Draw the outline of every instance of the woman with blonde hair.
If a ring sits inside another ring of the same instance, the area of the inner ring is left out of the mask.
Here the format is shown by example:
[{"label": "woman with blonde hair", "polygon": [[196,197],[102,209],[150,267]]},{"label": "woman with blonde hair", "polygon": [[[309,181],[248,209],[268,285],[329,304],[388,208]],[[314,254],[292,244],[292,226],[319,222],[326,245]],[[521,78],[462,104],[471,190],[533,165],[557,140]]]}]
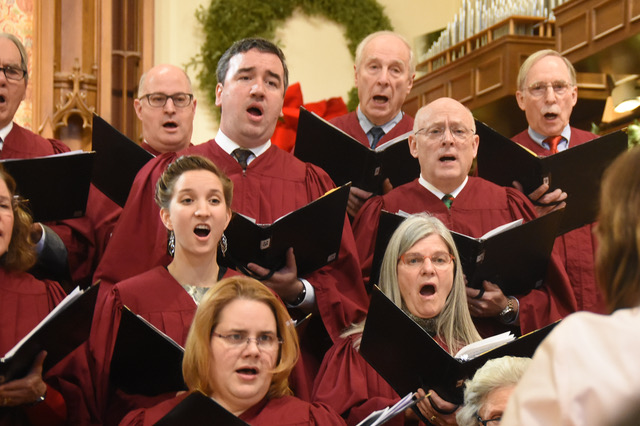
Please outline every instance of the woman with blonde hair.
[{"label": "woman with blonde hair", "polygon": [[143,409],[132,412],[123,419],[121,425],[152,425],[163,417],[191,393],[198,392],[210,397],[225,409],[251,425],[335,425],[344,424],[343,420],[329,408],[321,404],[312,404],[293,397],[288,386],[288,378],[298,358],[299,350],[297,334],[292,321],[285,307],[268,288],[256,280],[245,276],[237,276],[222,280],[206,294],[197,310],[186,344],[183,362],[183,376],[190,391],[149,409]]},{"label": "woman with blonde hair", "polygon": [[[457,249],[450,233],[439,219],[424,214],[418,214],[408,217],[396,230],[390,240],[383,259],[380,276],[380,288],[389,298],[432,336],[449,353],[454,354],[462,347],[480,339],[468,311],[464,279]],[[359,354],[360,340],[364,326],[363,322],[352,327],[343,334],[344,339],[332,347],[325,357],[314,386],[313,400],[326,403],[342,414],[349,424],[356,424],[372,412],[397,402],[400,397]],[[433,424],[455,424],[455,413],[457,406],[441,399],[434,391],[431,396],[417,405],[420,413]],[[398,416],[389,423],[404,424],[404,416]],[[419,396],[425,396],[424,390],[419,389]],[[416,417],[411,411],[409,417]]]}]

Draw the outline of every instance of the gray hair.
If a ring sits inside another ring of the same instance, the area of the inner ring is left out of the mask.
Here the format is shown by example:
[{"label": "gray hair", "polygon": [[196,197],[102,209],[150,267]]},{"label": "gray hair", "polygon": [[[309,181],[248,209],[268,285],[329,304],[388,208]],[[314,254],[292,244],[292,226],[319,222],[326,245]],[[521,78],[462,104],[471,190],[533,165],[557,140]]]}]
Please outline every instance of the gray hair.
[{"label": "gray hair", "polygon": [[569,60],[556,51],[551,49],[544,49],[531,54],[523,63],[520,68],[517,79],[518,90],[524,90],[524,87],[528,73],[533,65],[543,58],[550,56],[557,57],[563,60],[570,74],[570,83],[575,86],[577,82],[576,72],[575,69]]},{"label": "gray hair", "polygon": [[0,38],[5,38],[9,40],[15,44],[18,49],[20,53],[21,58],[21,62],[20,67],[25,73],[24,80],[25,78],[25,83],[28,83],[28,57],[26,49],[22,42],[13,34],[2,32],[4,33],[0,33]]},{"label": "gray hair", "polygon": [[397,38],[403,42],[407,48],[409,52],[409,75],[411,76],[415,73],[416,63],[412,49],[409,43],[405,37],[397,33],[390,31],[385,30],[372,33],[365,37],[358,45],[356,49],[355,58],[355,62],[356,70],[359,69],[362,61],[363,60],[362,55],[365,48],[368,43],[379,36],[385,35],[389,35],[393,36]]},{"label": "gray hair", "polygon": [[519,357],[506,356],[500,358],[489,360],[484,366],[477,370],[473,378],[465,381],[464,400],[464,404],[456,415],[456,419],[459,426],[473,426],[477,425],[476,415],[486,402],[489,394],[495,390],[509,386],[515,386],[526,371],[532,359]]},{"label": "gray hair", "polygon": [[423,213],[410,216],[399,226],[390,239],[382,262],[380,276],[380,289],[398,306],[404,309],[403,302],[398,283],[397,274],[398,259],[416,243],[426,237],[433,234],[440,236],[454,257],[454,275],[453,284],[442,311],[438,316],[436,322],[436,332],[444,341],[450,352],[454,353],[464,346],[480,339],[472,320],[468,309],[465,286],[460,258],[451,233],[439,219]]}]

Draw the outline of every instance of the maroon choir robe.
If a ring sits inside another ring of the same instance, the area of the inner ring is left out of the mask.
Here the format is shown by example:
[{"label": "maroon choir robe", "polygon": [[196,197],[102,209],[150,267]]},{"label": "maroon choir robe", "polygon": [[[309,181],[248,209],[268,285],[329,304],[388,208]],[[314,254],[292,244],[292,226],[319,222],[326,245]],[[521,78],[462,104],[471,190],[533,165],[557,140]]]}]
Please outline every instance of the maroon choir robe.
[{"label": "maroon choir robe", "polygon": [[[312,404],[292,396],[286,396],[269,400],[265,399],[243,413],[238,418],[254,426],[296,426],[319,425],[344,425],[344,421],[328,406],[316,403]],[[155,424],[187,397],[186,393],[147,409],[139,409],[128,414],[121,422],[120,426],[150,426]]]},{"label": "maroon choir robe", "polygon": [[[595,265],[594,261],[596,246],[593,224],[588,224],[564,234],[556,239],[555,248],[559,251],[575,294],[578,310],[584,310],[599,313],[607,313],[603,295],[597,284],[595,274]],[[512,138],[512,140],[529,149],[540,156],[545,156],[551,153],[533,141],[526,130]],[[571,127],[570,148],[598,137],[592,133]]]},{"label": "maroon choir robe", "polygon": [[[69,264],[74,284],[89,284],[98,262],[117,219],[118,206],[91,184],[85,217],[66,220],[48,224],[61,238],[68,250]],[[14,123],[13,127],[4,141],[0,155],[0,159],[17,159],[47,156],[70,151],[68,147],[62,142],[54,139],[46,139]]]},{"label": "maroon choir robe", "polygon": [[[64,291],[56,282],[47,280],[41,281],[24,272],[9,272],[0,266],[0,355],[4,355],[27,334],[65,297]],[[57,384],[50,373],[44,376],[47,387],[47,397],[43,402],[31,407],[10,408],[0,407],[0,425],[19,425],[23,424],[46,425],[65,424],[67,408],[61,395],[54,388]]]},{"label": "maroon choir robe", "polygon": [[[390,385],[370,366],[353,346],[354,340],[362,336],[358,334],[342,339],[331,348],[326,354],[315,382],[312,394],[312,401],[324,403],[333,408],[345,418],[348,425],[356,425],[371,413],[397,403],[400,398]],[[400,414],[387,424],[400,426],[404,424],[404,415]]]},{"label": "maroon choir robe", "polygon": [[[154,200],[156,181],[169,163],[179,155],[202,155],[210,159],[227,174],[234,183],[233,210],[255,219],[259,223],[271,223],[280,217],[309,203],[322,195],[334,186],[327,174],[318,167],[303,162],[274,146],[252,161],[244,171],[235,159],[222,150],[213,139],[207,143],[189,148],[178,153],[167,153],[152,160],[138,173],[127,202],[96,274],[104,282],[111,283],[119,281],[159,265],[165,265],[170,262],[166,252],[167,232],[159,219],[159,209]],[[349,222],[345,213],[345,218],[340,251],[337,259],[323,268],[304,277],[314,286],[319,315],[324,327],[332,339],[336,340],[344,328],[363,319],[368,300],[363,284],[355,243]],[[303,357],[310,378],[304,387],[296,386],[297,396],[308,399],[312,381],[323,354],[321,350],[309,349],[308,356]],[[303,333],[301,340],[303,356],[306,351],[304,343],[317,344],[318,335],[309,336],[306,340]],[[302,378],[298,377],[295,381],[300,385]]]},{"label": "maroon choir robe", "polygon": [[122,306],[126,306],[134,313],[140,315],[179,344],[184,347],[187,335],[197,307],[193,299],[163,266],[158,266],[146,272],[121,282],[113,286],[100,305],[96,306],[92,331],[89,343],[89,347],[91,363],[95,366],[94,378],[86,384],[85,394],[91,393],[91,387],[95,393],[96,409],[94,409],[97,416],[105,418],[105,424],[117,424],[124,415],[134,409],[151,406],[175,395],[167,394],[152,398],[138,395],[129,395],[111,390],[109,386],[110,365],[120,322]]},{"label": "maroon choir robe", "polygon": [[[477,238],[500,225],[519,219],[530,220],[536,217],[535,209],[529,200],[516,189],[501,187],[478,177],[469,177],[467,184],[453,201],[450,209],[439,199],[419,183],[418,179],[399,187],[384,195],[371,198],[363,207],[354,222],[354,233],[365,277],[369,278],[380,212],[382,209],[394,213],[401,210],[408,213],[428,212],[442,221],[447,228],[453,231]],[[557,254],[553,252],[549,265],[545,281],[539,289],[535,289],[526,295],[517,296],[520,303],[520,328],[523,334],[547,325],[576,311],[576,302],[566,273]],[[484,320],[473,318],[478,330],[484,337],[494,334],[504,328],[495,320]]]},{"label": "maroon choir robe", "polygon": [[[366,146],[370,148],[370,143],[359,122],[356,110],[347,114],[334,118],[330,122]],[[380,139],[377,146],[380,146],[387,142],[408,132],[413,130],[414,118],[404,113],[402,119],[387,133]]]}]

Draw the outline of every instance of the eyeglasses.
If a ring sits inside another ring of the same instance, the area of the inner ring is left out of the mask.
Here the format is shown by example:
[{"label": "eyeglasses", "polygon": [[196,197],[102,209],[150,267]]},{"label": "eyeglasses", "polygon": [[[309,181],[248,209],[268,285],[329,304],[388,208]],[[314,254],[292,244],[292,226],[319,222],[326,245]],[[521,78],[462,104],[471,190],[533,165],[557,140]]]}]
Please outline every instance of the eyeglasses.
[{"label": "eyeglasses", "polygon": [[469,129],[463,126],[444,127],[436,126],[426,128],[422,128],[418,130],[414,133],[415,135],[424,134],[428,140],[436,142],[440,141],[444,139],[447,131],[448,129],[454,139],[460,142],[466,141],[471,135],[475,134],[475,129]]},{"label": "eyeglasses", "polygon": [[476,414],[476,418],[479,423],[484,426],[492,426],[493,422],[496,424],[500,423],[501,419],[501,417],[497,417],[490,419],[484,420],[478,415],[480,414]]},{"label": "eyeglasses", "polygon": [[2,70],[5,76],[8,80],[18,81],[22,80],[25,76],[26,75],[26,71],[20,68],[17,68],[9,66],[7,67],[0,67],[0,70]]},{"label": "eyeglasses", "polygon": [[212,336],[218,337],[224,340],[228,346],[234,349],[240,349],[247,345],[253,340],[260,351],[272,351],[278,348],[283,342],[283,340],[278,338],[274,335],[270,334],[263,334],[257,337],[249,337],[245,334],[241,333],[234,333],[227,335],[223,335],[212,331]]},{"label": "eyeglasses", "polygon": [[189,106],[191,103],[194,95],[187,93],[178,93],[171,95],[160,93],[152,93],[141,96],[141,98],[146,98],[150,106],[158,108],[164,107],[168,99],[171,98],[175,107],[179,107],[180,108]]},{"label": "eyeglasses", "polygon": [[544,96],[547,92],[548,87],[551,87],[556,95],[564,95],[567,91],[572,85],[571,83],[561,80],[549,83],[541,82],[535,82],[530,85],[527,89],[532,96],[538,98]]},{"label": "eyeglasses", "polygon": [[454,256],[452,254],[444,252],[440,252],[430,255],[423,255],[419,253],[412,253],[408,252],[400,256],[400,261],[405,265],[409,267],[416,268],[420,268],[424,265],[425,259],[429,259],[434,267],[440,269],[444,269],[448,267],[454,259]]}]

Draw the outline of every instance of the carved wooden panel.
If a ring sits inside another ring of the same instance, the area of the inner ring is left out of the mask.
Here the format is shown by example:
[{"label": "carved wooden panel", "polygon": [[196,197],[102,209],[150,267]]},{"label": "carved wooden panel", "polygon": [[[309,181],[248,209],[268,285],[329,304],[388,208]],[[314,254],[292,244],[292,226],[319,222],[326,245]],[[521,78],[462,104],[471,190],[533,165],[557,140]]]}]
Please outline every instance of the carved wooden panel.
[{"label": "carved wooden panel", "polygon": [[622,31],[624,28],[624,18],[626,14],[625,5],[626,2],[622,0],[614,0],[610,1],[606,1],[594,6],[592,13],[593,23],[593,39],[596,40],[601,39],[618,31]]},{"label": "carved wooden panel", "polygon": [[587,45],[586,36],[590,31],[589,22],[589,17],[587,11],[583,11],[567,21],[563,23],[556,23],[556,38],[558,46],[562,46],[561,50],[564,56],[575,50],[583,47]]}]

